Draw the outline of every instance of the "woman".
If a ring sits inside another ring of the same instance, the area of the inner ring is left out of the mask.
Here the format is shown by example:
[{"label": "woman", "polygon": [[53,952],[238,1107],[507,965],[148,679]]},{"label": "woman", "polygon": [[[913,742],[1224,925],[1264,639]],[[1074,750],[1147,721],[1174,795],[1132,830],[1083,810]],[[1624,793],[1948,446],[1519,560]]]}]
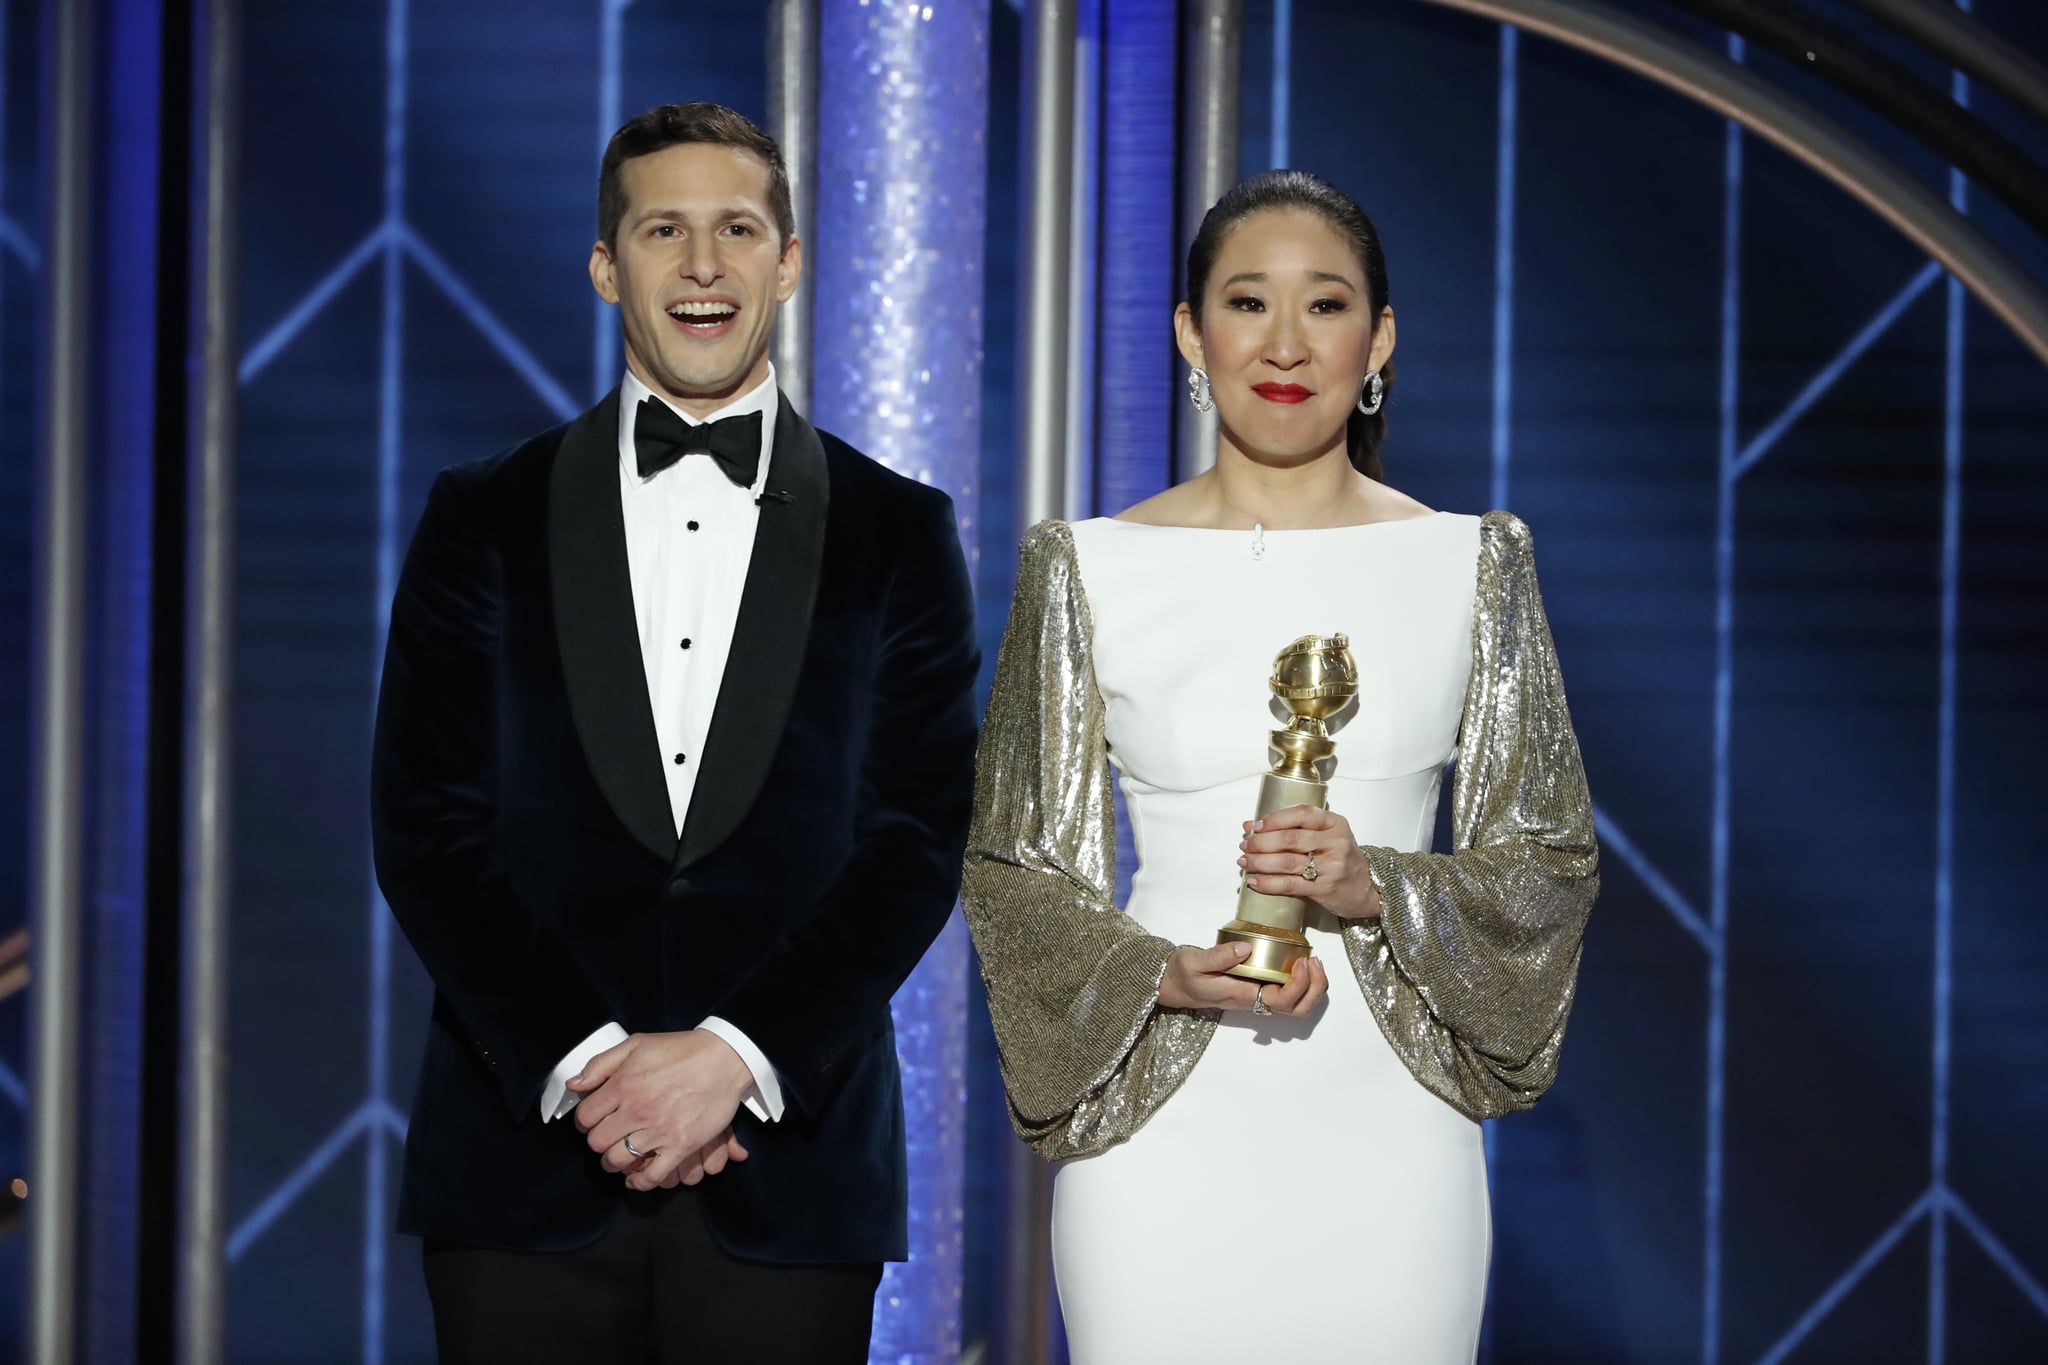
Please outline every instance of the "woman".
[{"label": "woman", "polygon": [[[988,991],[1016,1128],[1041,1156],[1065,1162],[1055,1184],[1052,1243],[1062,1306],[1076,1365],[1146,1361],[1471,1361],[1478,1337],[1491,1236],[1479,1120],[1529,1107],[1553,1080],[1596,879],[1593,817],[1523,525],[1502,511],[1479,518],[1433,512],[1380,481],[1379,447],[1396,330],[1377,231],[1353,201],[1317,176],[1280,170],[1241,182],[1209,212],[1188,255],[1187,293],[1174,318],[1195,407],[1220,414],[1215,468],[1111,518],[1039,525],[1028,535],[983,737],[964,895]],[[1296,806],[1250,822],[1274,721],[1266,679],[1276,652],[1298,636],[1347,633],[1361,674],[1357,707],[1335,725],[1327,810]],[[1233,910],[1238,874],[1256,891],[1310,900],[1312,954],[1280,985],[1227,976],[1243,946],[1208,947]],[[1120,773],[1140,856],[1127,910],[1113,905],[1112,763]],[[1427,853],[1444,769],[1454,757],[1454,854]]]}]

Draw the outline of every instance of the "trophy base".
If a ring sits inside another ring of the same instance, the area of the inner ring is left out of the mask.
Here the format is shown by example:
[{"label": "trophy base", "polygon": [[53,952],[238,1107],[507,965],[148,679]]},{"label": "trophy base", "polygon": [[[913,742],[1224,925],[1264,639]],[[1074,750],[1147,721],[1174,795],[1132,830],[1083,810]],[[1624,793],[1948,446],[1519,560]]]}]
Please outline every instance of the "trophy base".
[{"label": "trophy base", "polygon": [[1219,930],[1218,945],[1240,941],[1250,945],[1251,951],[1245,961],[1230,969],[1227,974],[1242,979],[1282,985],[1290,979],[1290,969],[1296,961],[1310,954],[1310,944],[1301,932],[1237,918]]}]

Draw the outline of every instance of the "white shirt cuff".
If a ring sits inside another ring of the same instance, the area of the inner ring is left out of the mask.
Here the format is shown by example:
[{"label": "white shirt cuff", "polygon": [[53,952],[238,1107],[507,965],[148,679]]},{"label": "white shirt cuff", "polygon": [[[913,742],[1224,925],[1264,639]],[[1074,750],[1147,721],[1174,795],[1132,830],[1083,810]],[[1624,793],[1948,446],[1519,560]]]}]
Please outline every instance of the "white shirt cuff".
[{"label": "white shirt cuff", "polygon": [[582,1096],[566,1089],[567,1082],[577,1076],[592,1058],[626,1040],[629,1036],[618,1022],[610,1022],[595,1031],[563,1058],[550,1075],[543,1089],[539,1109],[544,1123],[564,1117],[576,1108]]},{"label": "white shirt cuff", "polygon": [[779,1076],[767,1058],[744,1032],[730,1022],[716,1016],[706,1018],[699,1026],[703,1030],[714,1034],[729,1044],[745,1063],[755,1082],[743,1099],[744,1106],[757,1118],[765,1122],[779,1121],[785,1108]]}]

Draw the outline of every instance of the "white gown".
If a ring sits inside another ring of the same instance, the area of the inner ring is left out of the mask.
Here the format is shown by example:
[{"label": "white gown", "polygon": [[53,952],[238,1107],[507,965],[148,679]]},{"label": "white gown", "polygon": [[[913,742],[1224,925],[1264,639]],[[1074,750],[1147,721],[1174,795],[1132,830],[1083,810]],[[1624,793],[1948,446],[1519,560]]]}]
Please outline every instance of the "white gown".
[{"label": "white gown", "polygon": [[[1051,1230],[1059,1294],[1074,1365],[1243,1365],[1274,1360],[1432,1365],[1471,1361],[1476,1353],[1491,1241],[1481,1128],[1421,1086],[1387,1044],[1327,924],[1308,930],[1331,981],[1327,1002],[1306,1020],[1229,1011],[1187,1080],[1127,1143],[1060,1167]],[[1235,905],[1237,841],[1271,759],[1265,735],[1284,716],[1266,688],[1274,654],[1301,634],[1347,633],[1363,678],[1357,706],[1339,719],[1329,799],[1362,844],[1416,851],[1429,845],[1444,767],[1453,756],[1471,660],[1479,519],[1440,513],[1411,520],[1316,531],[1266,532],[1257,555],[1252,534],[1091,519],[1072,526],[1111,752],[1134,830],[1139,860],[1126,910],[1148,931],[1178,943],[1209,946]]]}]

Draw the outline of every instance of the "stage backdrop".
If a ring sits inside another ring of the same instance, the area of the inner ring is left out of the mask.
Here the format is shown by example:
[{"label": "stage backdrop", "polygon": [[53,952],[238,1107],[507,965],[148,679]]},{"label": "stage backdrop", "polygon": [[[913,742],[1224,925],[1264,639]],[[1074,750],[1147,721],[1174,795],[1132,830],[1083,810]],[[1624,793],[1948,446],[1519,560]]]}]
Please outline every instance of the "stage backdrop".
[{"label": "stage backdrop", "polygon": [[[2036,1150],[2048,1106],[2048,924],[2035,905],[2047,863],[2031,783],[2048,755],[2048,586],[2034,528],[2048,505],[2048,372],[1892,230],[1808,171],[1672,94],[1560,47],[1416,4],[1296,0],[1283,99],[1247,97],[1246,164],[1268,164],[1276,131],[1287,161],[1328,173],[1359,196],[1384,230],[1401,341],[1386,463],[1392,481],[1439,508],[1512,507],[1529,525],[1601,824],[1604,878],[1558,1088],[1535,1112],[1494,1125],[1493,1360],[2048,1360],[2048,1188]],[[2041,278],[2048,249],[1906,138],[1789,66],[1681,19],[1686,33],[1819,104],[1967,210]],[[2048,51],[2048,12],[2023,0],[1981,0],[1978,17],[2038,56]],[[1947,90],[1952,76],[1840,3],[1815,5]],[[1958,83],[1956,92],[2040,159],[2048,138]],[[1628,7],[1668,23],[1675,6]],[[1271,33],[1272,0],[1248,21]]]},{"label": "stage backdrop", "polygon": [[[0,785],[0,934],[11,933],[26,923],[28,898],[27,837],[30,633],[32,578],[36,377],[40,193],[36,120],[37,96],[36,5],[0,2]],[[0,1181],[26,1172],[26,996],[0,1002]],[[26,1245],[18,1230],[0,1242],[0,1354],[22,1338]]]},{"label": "stage backdrop", "polygon": [[[2048,1190],[2035,1151],[2048,1108],[2048,928],[2032,904],[2047,871],[2031,779],[2048,759],[2048,581],[2033,532],[2048,509],[2048,374],[1890,230],[1814,177],[1675,96],[1554,46],[1406,0],[1248,0],[1242,163],[1317,168],[1363,199],[1383,228],[1403,335],[1387,465],[1393,482],[1446,509],[1507,505],[1529,520],[1603,827],[1606,881],[1559,1087],[1540,1109],[1492,1128],[1496,1236],[1488,1358],[1503,1362],[2039,1360],[2048,1356]],[[579,408],[616,379],[617,354],[584,278],[601,141],[624,114],[672,98],[718,99],[764,117],[762,5],[659,0],[338,0],[249,7],[246,115],[229,1315],[231,1360],[399,1361],[431,1356],[415,1245],[390,1235],[398,1151],[428,989],[371,889],[364,768],[384,600],[433,471],[493,451]],[[1111,511],[1165,478],[1172,247],[1152,216],[1172,192],[1159,90],[1173,57],[1169,4],[1111,0],[1085,12],[1097,105],[1094,282],[1076,398],[1093,416],[1087,503]],[[38,207],[35,36],[42,6],[13,0],[0,39],[0,773],[24,764]],[[991,656],[1010,580],[1018,15],[998,0],[990,8],[978,592]],[[990,1328],[1006,1135],[986,1034],[971,1029],[962,1342],[971,1352]],[[0,1179],[21,1165],[22,1002],[0,1003]],[[25,780],[0,788],[0,931],[23,920]],[[1749,56],[1950,191],[1942,166],[1779,63]],[[1980,0],[1979,18],[2048,57],[2048,16],[2029,0]],[[1995,205],[1956,185],[1956,200],[2043,276],[2048,254]],[[0,1240],[0,1340],[19,1339],[21,1240]],[[2043,136],[1964,88],[1989,119],[2044,158]],[[1344,1134],[1302,1134],[1301,1161],[1344,1159]],[[1898,46],[1833,0],[1819,7],[1893,51]]]}]

